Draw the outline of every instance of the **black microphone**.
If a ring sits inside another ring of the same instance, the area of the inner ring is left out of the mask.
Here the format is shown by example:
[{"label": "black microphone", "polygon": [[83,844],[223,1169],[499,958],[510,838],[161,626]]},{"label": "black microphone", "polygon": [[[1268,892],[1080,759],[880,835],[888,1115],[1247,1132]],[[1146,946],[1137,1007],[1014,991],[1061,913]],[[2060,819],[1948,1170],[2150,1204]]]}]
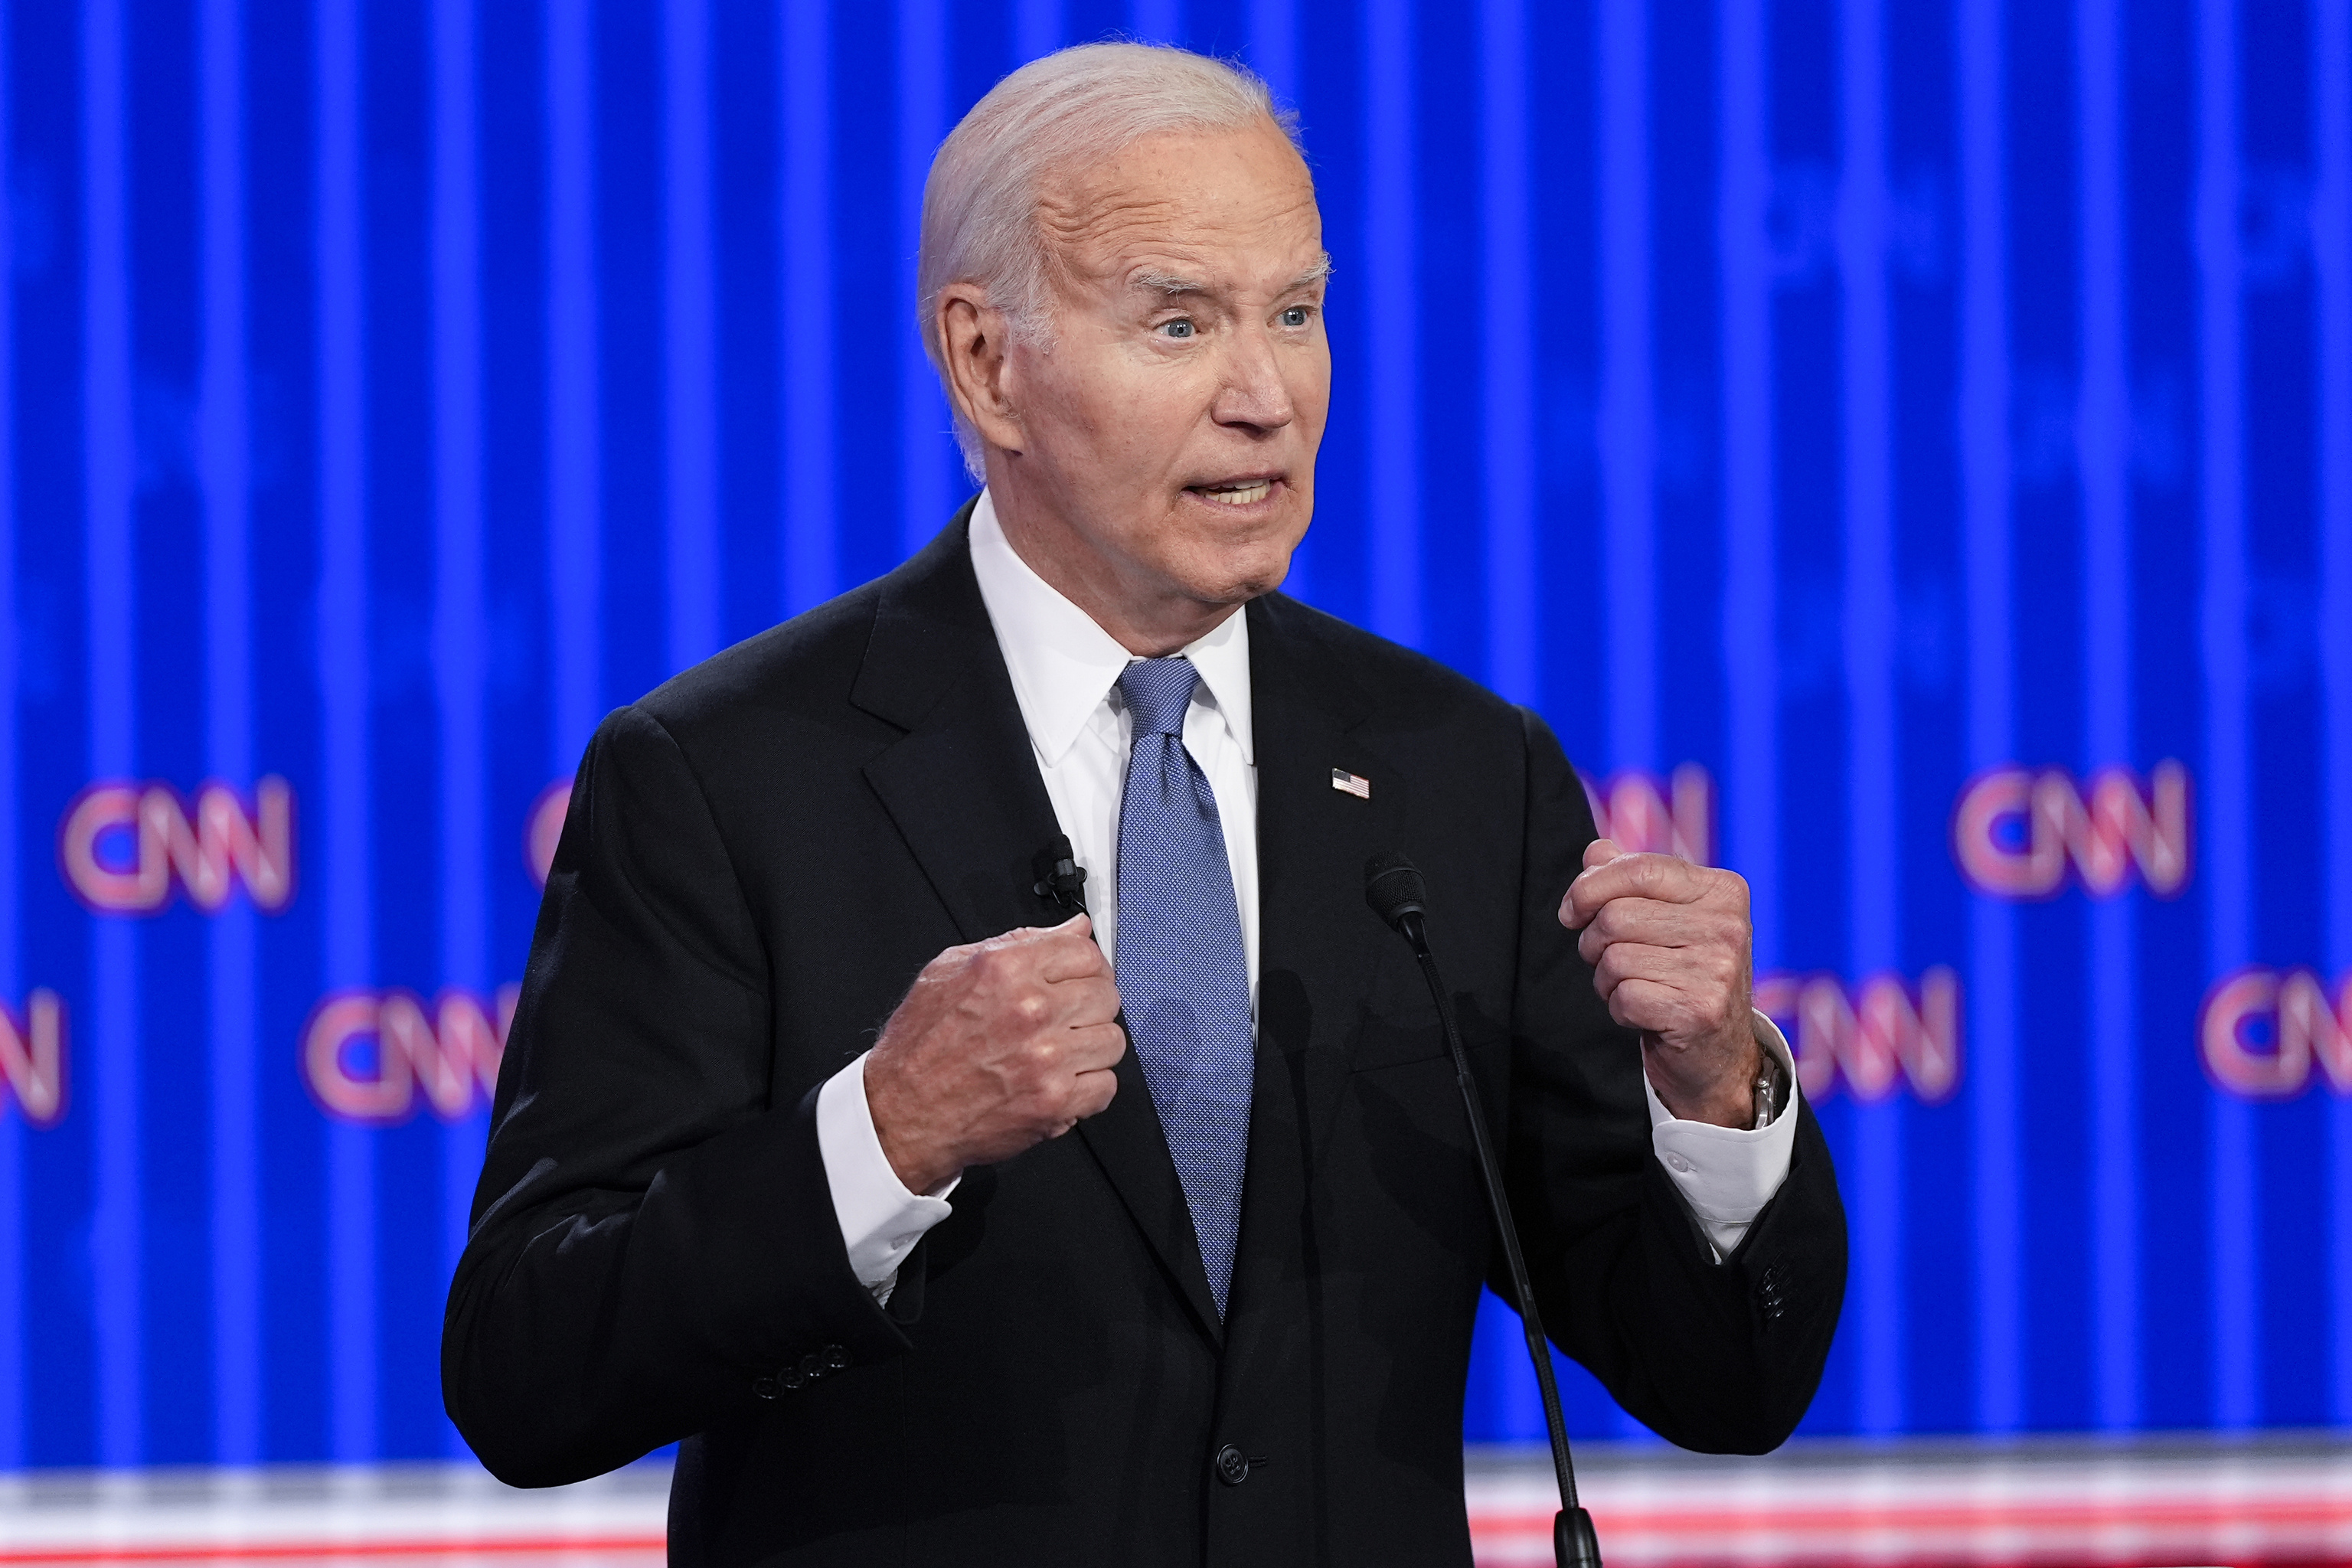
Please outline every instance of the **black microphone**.
[{"label": "black microphone", "polygon": [[1426,890],[1423,877],[1405,856],[1392,851],[1372,857],[1365,868],[1365,898],[1375,913],[1406,940],[1415,954],[1436,1006],[1454,1068],[1493,1219],[1499,1232],[1546,1416],[1562,1508],[1555,1517],[1554,1546],[1557,1568],[1601,1568],[1597,1537],[1589,1512],[1579,1504],[1562,1408],[1546,1337],[1450,997],[1440,977],[1425,934]]},{"label": "black microphone", "polygon": [[1069,915],[1086,911],[1084,887],[1087,872],[1076,863],[1072,843],[1066,835],[1057,836],[1033,858],[1033,870],[1037,878],[1032,891]]}]

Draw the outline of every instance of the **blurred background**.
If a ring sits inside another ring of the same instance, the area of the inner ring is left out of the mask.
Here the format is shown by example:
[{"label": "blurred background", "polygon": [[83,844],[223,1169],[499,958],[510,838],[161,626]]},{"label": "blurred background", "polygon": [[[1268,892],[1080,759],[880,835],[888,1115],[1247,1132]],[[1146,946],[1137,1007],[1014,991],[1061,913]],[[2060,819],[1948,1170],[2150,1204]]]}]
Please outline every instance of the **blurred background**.
[{"label": "blurred background", "polygon": [[[570,774],[598,717],[711,652],[888,568],[933,534],[969,492],[912,321],[916,208],[937,142],[1003,72],[1058,46],[1117,34],[1242,59],[1297,110],[1324,205],[1337,384],[1316,521],[1288,591],[1451,663],[1550,720],[1619,838],[1736,868],[1754,889],[1761,1004],[1783,1021],[1841,1165],[1853,1274],[1832,1371],[1781,1469],[1687,1469],[1570,1368],[1571,1422],[1626,1521],[1654,1508],[1655,1554],[1621,1522],[1612,1561],[1837,1552],[1846,1535],[1754,1547],[1757,1509],[1951,1494],[1916,1542],[1959,1551],[1951,1509],[2053,1497],[2081,1561],[2159,1561],[2158,1503],[2207,1495],[2195,1550],[2352,1562],[2352,0],[908,0],[851,6],[708,0],[0,0],[0,1560],[105,1555],[136,1515],[149,1558],[268,1511],[373,1498],[278,1542],[490,1539],[416,1522],[498,1511],[439,1405],[436,1336],[484,1141],[488,1094]],[[1488,1301],[1465,1417],[1486,1560],[1507,1562],[1540,1415],[1507,1312]],[[513,1538],[643,1555],[659,1542],[659,1475],[564,1504]],[[1745,1512],[1708,1537],[1696,1512],[1745,1486]]]}]

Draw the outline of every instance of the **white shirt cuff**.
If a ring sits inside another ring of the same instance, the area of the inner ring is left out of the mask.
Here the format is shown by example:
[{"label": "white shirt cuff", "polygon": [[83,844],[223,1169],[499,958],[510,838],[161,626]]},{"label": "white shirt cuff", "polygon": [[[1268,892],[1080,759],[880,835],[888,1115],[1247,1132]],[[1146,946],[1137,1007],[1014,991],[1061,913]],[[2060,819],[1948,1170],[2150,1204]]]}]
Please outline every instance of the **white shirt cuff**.
[{"label": "white shirt cuff", "polygon": [[902,1263],[928,1230],[952,1213],[946,1198],[961,1179],[952,1178],[930,1194],[914,1194],[899,1179],[879,1143],[863,1083],[866,1055],[862,1054],[820,1088],[816,1110],[817,1134],[835,1213],[853,1271],[882,1304],[889,1300]]},{"label": "white shirt cuff", "polygon": [[1721,1261],[1738,1247],[1748,1226],[1785,1181],[1791,1163],[1800,1090],[1791,1051],[1778,1026],[1761,1012],[1752,1012],[1752,1031],[1759,1045],[1779,1059],[1790,1085],[1789,1102],[1770,1124],[1763,1129],[1737,1129],[1677,1119],[1663,1105],[1643,1071],[1643,1085],[1651,1120],[1654,1150]]}]

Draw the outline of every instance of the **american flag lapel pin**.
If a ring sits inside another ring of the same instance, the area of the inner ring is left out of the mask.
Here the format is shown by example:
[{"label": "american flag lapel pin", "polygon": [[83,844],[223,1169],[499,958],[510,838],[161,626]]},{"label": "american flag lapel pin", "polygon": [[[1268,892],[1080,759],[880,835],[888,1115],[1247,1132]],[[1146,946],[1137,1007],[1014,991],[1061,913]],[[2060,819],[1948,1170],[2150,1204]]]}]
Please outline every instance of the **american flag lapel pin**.
[{"label": "american flag lapel pin", "polygon": [[1370,780],[1335,767],[1331,772],[1331,785],[1333,789],[1369,801],[1371,787]]}]

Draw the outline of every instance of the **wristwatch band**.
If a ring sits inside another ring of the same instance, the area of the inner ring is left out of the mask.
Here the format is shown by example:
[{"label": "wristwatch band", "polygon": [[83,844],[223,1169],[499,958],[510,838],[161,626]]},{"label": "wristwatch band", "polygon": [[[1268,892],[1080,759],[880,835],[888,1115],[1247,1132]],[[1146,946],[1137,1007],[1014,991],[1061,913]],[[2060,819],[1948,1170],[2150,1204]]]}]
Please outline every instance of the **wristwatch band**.
[{"label": "wristwatch band", "polygon": [[1760,1049],[1764,1064],[1752,1087],[1753,1120],[1750,1130],[1761,1130],[1771,1125],[1787,1103],[1788,1075],[1778,1056],[1769,1049]]}]

